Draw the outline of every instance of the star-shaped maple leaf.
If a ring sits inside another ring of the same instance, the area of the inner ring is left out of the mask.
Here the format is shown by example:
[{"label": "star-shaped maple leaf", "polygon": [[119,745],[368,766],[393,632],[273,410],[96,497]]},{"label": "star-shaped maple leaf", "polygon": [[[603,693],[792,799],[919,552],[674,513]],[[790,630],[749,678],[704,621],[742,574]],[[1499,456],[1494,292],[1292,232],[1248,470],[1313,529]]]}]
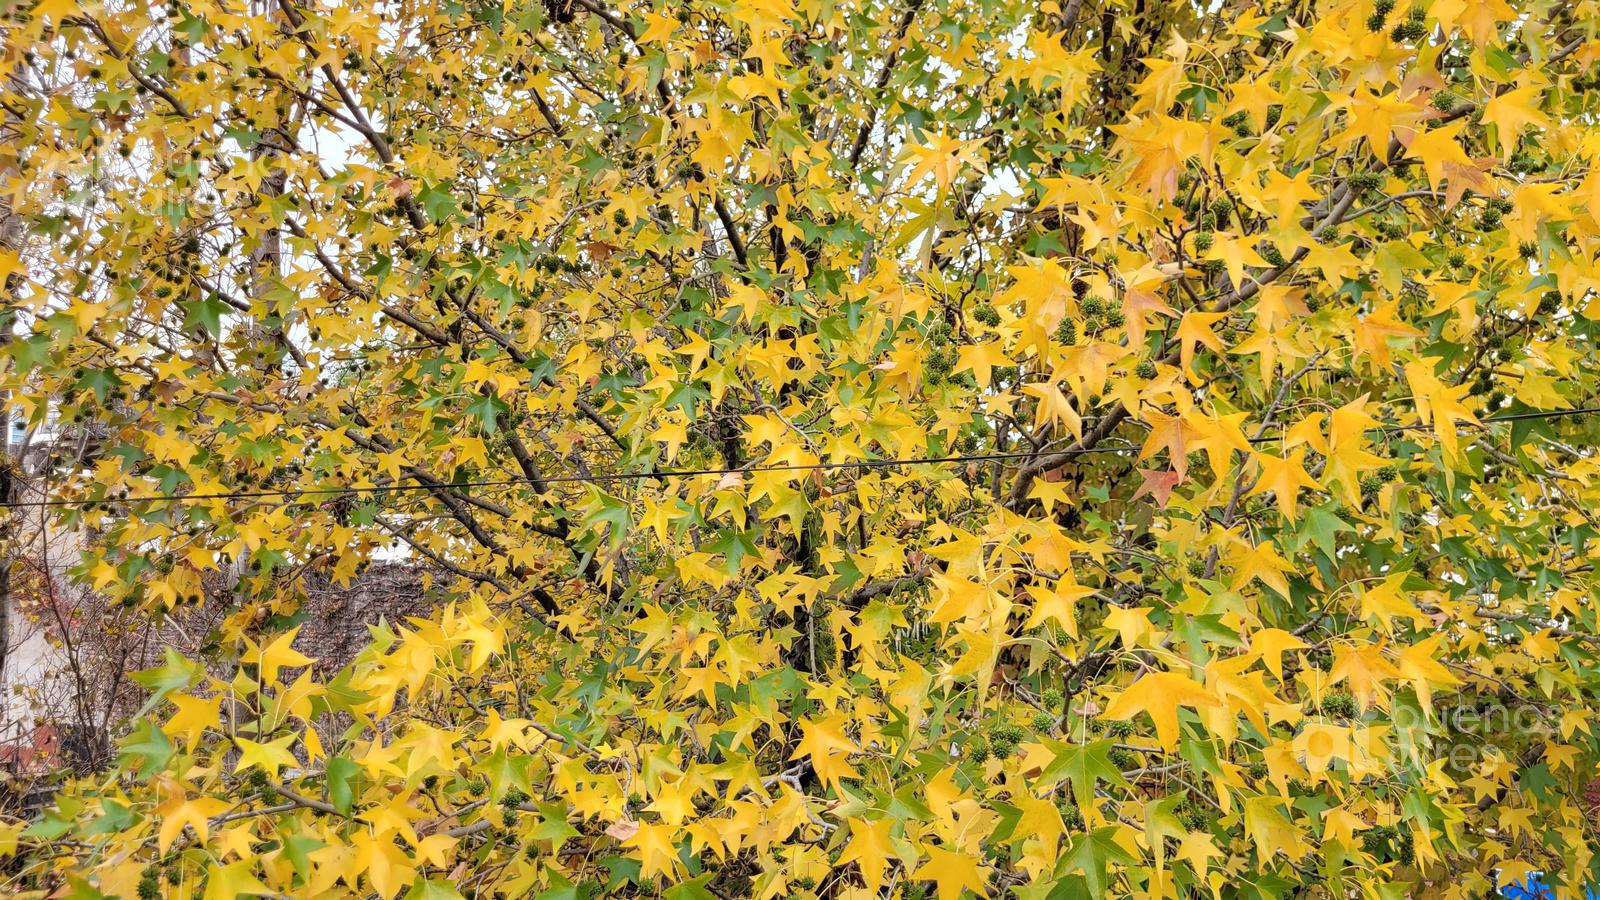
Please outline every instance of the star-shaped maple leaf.
[{"label": "star-shaped maple leaf", "polygon": [[1159,506],[1164,507],[1168,504],[1172,491],[1182,479],[1176,470],[1162,470],[1138,469],[1142,480],[1141,484],[1134,494],[1132,499],[1137,499],[1147,493],[1156,500]]}]

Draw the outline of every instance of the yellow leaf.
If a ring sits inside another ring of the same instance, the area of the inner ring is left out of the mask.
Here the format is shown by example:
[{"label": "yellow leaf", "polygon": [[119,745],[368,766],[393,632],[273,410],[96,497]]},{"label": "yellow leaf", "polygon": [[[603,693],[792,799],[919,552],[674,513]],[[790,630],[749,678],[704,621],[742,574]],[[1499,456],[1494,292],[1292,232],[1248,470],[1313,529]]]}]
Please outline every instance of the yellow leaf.
[{"label": "yellow leaf", "polygon": [[1361,614],[1363,618],[1377,618],[1389,633],[1393,633],[1392,619],[1399,616],[1408,618],[1421,625],[1427,621],[1421,610],[1406,598],[1401,587],[1408,573],[1398,572],[1384,579],[1378,586],[1361,591]]},{"label": "yellow leaf", "polygon": [[982,142],[974,140],[966,141],[943,134],[938,134],[927,145],[909,147],[906,153],[917,161],[907,175],[908,184],[914,184],[926,175],[932,175],[941,193],[948,189],[962,169],[969,164],[982,172],[984,167],[979,153]]},{"label": "yellow leaf", "polygon": [[1298,860],[1310,851],[1300,831],[1278,808],[1278,799],[1268,795],[1247,798],[1244,803],[1244,829],[1263,857],[1272,857],[1281,852],[1291,860]]},{"label": "yellow leaf", "polygon": [[889,866],[889,859],[895,855],[890,833],[895,821],[887,818],[870,821],[857,817],[848,819],[850,838],[839,858],[837,865],[842,866],[852,861],[856,863],[868,890],[875,896],[882,885]]},{"label": "yellow leaf", "polygon": [[395,842],[389,833],[374,833],[365,829],[357,830],[350,841],[355,850],[353,863],[356,871],[363,872],[375,892],[385,900],[393,897],[414,879],[415,869],[410,863],[408,855]]},{"label": "yellow leaf", "polygon": [[225,812],[231,805],[219,799],[210,797],[188,797],[181,786],[175,786],[171,795],[155,812],[161,821],[158,837],[158,849],[164,854],[181,833],[186,825],[194,829],[197,841],[203,845],[209,838],[209,818]]},{"label": "yellow leaf", "polygon": [[1457,427],[1462,422],[1477,424],[1479,419],[1460,402],[1471,392],[1471,384],[1455,386],[1446,385],[1434,374],[1432,358],[1419,362],[1407,363],[1403,369],[1413,394],[1419,419],[1425,424],[1431,424],[1440,444],[1450,458],[1460,457]]},{"label": "yellow leaf", "polygon": [[206,889],[204,893],[205,900],[229,900],[242,896],[269,896],[278,893],[258,880],[252,871],[256,861],[251,858],[237,861],[225,866],[212,866],[208,874]]},{"label": "yellow leaf", "polygon": [[260,743],[244,738],[235,739],[241,751],[233,769],[235,773],[258,767],[269,777],[276,777],[281,768],[294,768],[299,764],[287,748],[296,740],[295,735],[289,734],[266,743]]},{"label": "yellow leaf", "polygon": [[1283,680],[1282,654],[1290,650],[1308,648],[1307,644],[1298,637],[1288,632],[1274,628],[1264,628],[1253,633],[1250,638],[1250,652],[1261,660],[1277,679]]},{"label": "yellow leaf", "polygon": [[1459,137],[1466,123],[1459,122],[1422,131],[1413,138],[1406,151],[1410,157],[1421,159],[1431,187],[1437,189],[1451,165],[1466,167],[1470,165],[1471,159],[1463,149]]},{"label": "yellow leaf", "polygon": [[270,642],[265,648],[258,647],[253,641],[248,643],[248,649],[244,656],[244,661],[257,664],[260,679],[264,685],[276,681],[280,670],[284,668],[294,668],[309,665],[313,660],[293,649],[292,645],[301,627],[297,626]]},{"label": "yellow leaf", "polygon": [[642,14],[647,26],[637,39],[639,44],[646,44],[664,42],[674,34],[680,24],[676,17],[651,11],[647,11]]},{"label": "yellow leaf", "polygon": [[1347,849],[1352,849],[1359,845],[1354,833],[1371,828],[1367,823],[1344,808],[1336,807],[1324,811],[1324,844],[1330,841]]},{"label": "yellow leaf", "polygon": [[841,713],[819,721],[802,720],[798,723],[803,735],[790,759],[810,757],[813,770],[824,784],[836,790],[841,790],[839,779],[843,777],[859,777],[848,761],[849,754],[860,751],[856,744],[842,733],[845,725],[845,718]]},{"label": "yellow leaf", "polygon": [[1329,675],[1329,684],[1348,682],[1351,693],[1363,710],[1387,695],[1383,683],[1397,677],[1401,674],[1383,655],[1383,645],[1372,643],[1340,645],[1334,648],[1334,663]]},{"label": "yellow leaf", "polygon": [[1159,744],[1169,750],[1177,745],[1179,727],[1177,710],[1179,706],[1197,708],[1218,706],[1220,702],[1216,696],[1185,675],[1173,672],[1153,671],[1143,675],[1127,688],[1114,695],[1101,718],[1126,721],[1141,712],[1146,712],[1155,723]]},{"label": "yellow leaf", "polygon": [[987,880],[981,858],[970,854],[949,851],[937,846],[930,846],[925,849],[929,856],[911,875],[912,880],[935,882],[938,900],[959,900],[964,890],[969,890],[979,898],[987,897]]},{"label": "yellow leaf", "polygon": [[1274,495],[1277,506],[1287,520],[1294,521],[1299,490],[1303,487],[1320,491],[1321,485],[1305,471],[1302,463],[1305,453],[1305,447],[1298,447],[1285,458],[1259,452],[1255,457],[1262,467],[1262,474],[1248,495],[1253,496],[1271,491]]},{"label": "yellow leaf", "polygon": [[1154,611],[1152,607],[1117,607],[1112,608],[1105,617],[1104,626],[1118,632],[1125,648],[1130,649],[1137,647],[1142,639],[1153,632],[1154,628],[1149,619],[1149,612]]},{"label": "yellow leaf", "polygon": [[1543,88],[1537,85],[1529,85],[1497,95],[1483,106],[1482,121],[1496,126],[1498,142],[1504,159],[1509,159],[1516,146],[1524,128],[1530,124],[1545,129],[1549,121],[1539,108]]},{"label": "yellow leaf", "polygon": [[[1191,366],[1196,345],[1203,345],[1215,352],[1220,353],[1224,350],[1222,343],[1210,326],[1226,317],[1226,313],[1211,313],[1189,312],[1184,314],[1175,335],[1180,344],[1180,361],[1185,374],[1192,378],[1196,377]],[[1178,465],[1174,456],[1174,467]]]},{"label": "yellow leaf", "polygon": [[1399,676],[1411,682],[1424,709],[1432,713],[1432,690],[1434,685],[1453,686],[1463,683],[1437,657],[1442,651],[1440,645],[1446,639],[1443,633],[1436,633],[1400,652],[1398,659]]},{"label": "yellow leaf", "polygon": [[677,850],[674,845],[674,836],[680,831],[676,826],[665,824],[640,824],[637,831],[630,837],[623,841],[623,845],[633,849],[641,863],[641,877],[648,880],[664,875],[673,876],[678,868]]},{"label": "yellow leaf", "polygon": [[659,814],[666,825],[678,826],[695,813],[694,799],[699,789],[685,776],[673,782],[663,781],[655,792],[653,801],[644,809]]},{"label": "yellow leaf", "polygon": [[929,615],[929,621],[936,624],[947,624],[966,619],[986,618],[999,597],[991,587],[963,578],[950,578],[939,576],[934,578],[934,592],[940,598]]},{"label": "yellow leaf", "polygon": [[987,388],[992,382],[992,368],[1013,364],[1011,360],[1004,354],[1001,342],[996,340],[977,345],[964,345],[959,349],[957,362],[952,371],[971,371],[980,387]]},{"label": "yellow leaf", "polygon": [[198,698],[182,694],[174,694],[170,698],[177,707],[177,711],[167,720],[163,730],[169,734],[182,736],[187,750],[192,751],[204,735],[206,729],[218,729],[222,723],[219,714],[222,697],[218,695],[208,698]]},{"label": "yellow leaf", "polygon": [[[1223,262],[1232,284],[1237,288],[1242,287],[1245,283],[1245,265],[1261,267],[1266,265],[1266,261],[1260,257],[1253,246],[1255,239],[1248,237],[1240,238],[1225,232],[1215,235],[1212,246],[1207,252],[1205,259]],[[1225,314],[1211,314],[1189,313],[1183,317],[1186,323],[1193,317],[1205,315],[1212,318],[1213,322]],[[1183,365],[1188,370],[1188,362]]]},{"label": "yellow leaf", "polygon": [[1072,639],[1078,639],[1077,623],[1074,611],[1077,601],[1096,594],[1096,589],[1064,580],[1049,588],[1031,584],[1026,590],[1034,601],[1032,612],[1025,624],[1025,628],[1035,628],[1052,619],[1059,623]]}]

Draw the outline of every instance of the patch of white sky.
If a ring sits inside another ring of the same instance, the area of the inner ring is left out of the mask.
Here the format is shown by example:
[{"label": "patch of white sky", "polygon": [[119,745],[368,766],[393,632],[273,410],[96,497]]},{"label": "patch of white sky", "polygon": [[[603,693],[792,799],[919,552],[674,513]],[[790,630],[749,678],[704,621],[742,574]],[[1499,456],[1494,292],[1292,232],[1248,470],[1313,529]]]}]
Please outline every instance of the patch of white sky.
[{"label": "patch of white sky", "polygon": [[[326,167],[335,170],[354,164],[370,164],[362,158],[366,139],[343,123],[323,117],[307,117],[301,128],[301,141],[310,146]],[[975,205],[1008,204],[1020,198],[1031,175],[1006,162],[983,172],[976,188]],[[917,85],[910,89],[910,100],[924,104],[960,102],[949,86],[964,74],[941,54],[932,42],[929,53],[921,63],[939,78],[938,86]],[[892,175],[873,200],[887,203],[895,219],[905,220],[915,215],[902,200],[910,197],[924,207],[941,201],[932,182],[895,187]],[[876,120],[869,140],[888,172],[906,151],[908,135],[903,123],[885,115]],[[381,20],[381,46],[387,52],[407,49],[421,53],[419,35],[401,29],[398,4],[373,8]],[[1033,57],[1029,44],[1033,26],[1026,19],[1005,35],[1001,50],[992,52],[981,62],[990,66],[1003,65],[1006,57],[1025,59]],[[490,111],[501,116],[515,114],[519,102],[494,89],[494,85],[484,85],[483,99]],[[547,83],[554,99],[573,101],[567,108],[568,114],[593,115],[584,103],[557,78]],[[928,243],[929,234],[903,235],[902,263],[915,263],[919,248]],[[922,128],[922,139],[945,128],[939,117],[947,108],[934,106],[926,110],[932,120]],[[969,129],[974,136],[987,133],[1001,124],[987,110]],[[491,167],[473,175],[478,190],[495,191],[497,176]],[[386,108],[364,109],[374,128],[384,131]],[[690,116],[706,116],[702,103],[684,102],[684,109]],[[318,264],[309,252],[303,252],[291,262],[298,267]],[[721,240],[727,240],[719,222],[711,217],[710,224]],[[731,160],[730,168],[737,177],[743,166]],[[331,88],[319,73],[318,85]],[[358,236],[347,236],[353,243]]]},{"label": "patch of white sky", "polygon": [[[1021,198],[1028,175],[1009,163],[989,169],[981,175],[975,199],[979,205],[998,201],[1009,203]],[[905,134],[895,123],[881,116],[875,125],[872,141],[885,147],[887,158],[898,158],[907,148]],[[1006,56],[1027,60],[1034,56],[1028,44],[1033,31],[1030,21],[1024,20],[1004,36],[1004,44]],[[935,44],[929,44],[930,50],[925,63],[941,82],[936,89],[943,89],[963,77],[963,71],[942,56]],[[930,246],[935,238],[936,226],[905,241],[902,263],[916,263],[920,248]],[[924,184],[907,186],[912,194],[924,205],[940,202],[936,188],[925,179]],[[985,110],[971,129],[972,134],[981,135],[1000,125],[992,112]],[[934,101],[934,91],[920,84],[913,89],[913,97],[926,103]],[[945,126],[939,123],[940,108],[929,109],[934,121],[924,132],[936,133]],[[992,52],[982,62],[997,67],[1006,61]],[[957,103],[959,98],[951,97],[944,102]]]},{"label": "patch of white sky", "polygon": [[[873,199],[887,204],[895,220],[908,220],[913,214],[904,200],[909,197],[924,205],[942,202],[931,182],[895,185],[909,138],[922,141],[948,127],[941,123],[942,104],[959,102],[954,84],[963,74],[930,43],[930,52],[920,63],[936,75],[939,84],[911,86],[908,100],[924,105],[931,121],[913,138],[903,122],[889,116],[879,116],[869,137],[888,179]],[[133,141],[124,160],[105,153],[106,164],[95,174],[70,173],[75,190],[60,197],[60,209],[92,220],[97,217],[95,206],[114,189],[137,186],[134,198],[154,216],[167,215],[172,197],[163,187],[163,151],[148,141]],[[297,135],[298,146],[330,177],[356,166],[377,166],[366,137],[331,116],[302,116]],[[246,296],[238,234],[221,204],[208,204],[204,219],[181,223],[177,226],[203,236],[202,259],[211,267],[218,287],[237,297]],[[35,288],[47,292],[34,311],[40,318],[61,310],[76,299],[108,300],[111,286],[103,272],[85,272],[86,286],[62,285],[50,277],[35,279]],[[978,203],[1010,203],[1021,196],[1028,175],[1007,162],[982,173],[977,189]],[[420,35],[402,26],[402,3],[370,7],[380,24],[380,49],[388,56],[399,50],[423,51]],[[285,236],[283,265],[296,270],[313,270],[322,266],[311,245]],[[97,87],[80,82],[65,70],[47,74],[42,90],[75,90],[81,105],[88,108]],[[570,115],[595,116],[578,96],[568,92],[559,79],[552,79],[548,88]],[[141,36],[141,52],[175,52],[171,29],[155,28]],[[486,84],[482,100],[493,113],[514,115],[518,100]],[[1006,36],[1004,53],[1027,59],[1030,27],[1025,21]],[[316,351],[304,321],[290,323],[285,336],[307,354]],[[185,197],[222,197],[212,171],[204,166],[201,185],[185,190]],[[223,155],[238,161],[254,152],[242,135],[222,139]],[[931,235],[902,236],[902,263],[914,263],[918,250]],[[387,107],[369,106],[362,112],[380,133],[389,128]],[[480,190],[494,190],[497,176],[491,165],[471,176]],[[999,125],[987,111],[967,130],[975,137]],[[342,377],[337,360],[324,360],[321,375],[325,382]],[[309,87],[333,97],[333,86],[319,70]],[[378,554],[387,559],[410,558],[409,548],[399,543]],[[349,255],[361,253],[360,235],[348,233]],[[187,51],[193,63],[206,51],[203,40]],[[998,67],[1005,61],[992,52],[981,64]],[[699,104],[685,103],[689,115],[705,116]],[[132,102],[159,104],[161,99],[147,95]],[[403,177],[403,146],[396,173]],[[243,315],[229,317],[235,327],[244,321]],[[118,136],[106,133],[107,144],[114,144]],[[735,175],[741,165],[731,162]]]}]

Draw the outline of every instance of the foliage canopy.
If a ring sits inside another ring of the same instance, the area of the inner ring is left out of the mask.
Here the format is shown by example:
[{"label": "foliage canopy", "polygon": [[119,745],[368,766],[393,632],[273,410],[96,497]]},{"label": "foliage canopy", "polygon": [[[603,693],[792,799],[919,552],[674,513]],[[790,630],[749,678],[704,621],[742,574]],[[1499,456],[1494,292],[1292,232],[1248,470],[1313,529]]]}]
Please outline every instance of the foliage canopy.
[{"label": "foliage canopy", "polygon": [[[59,526],[92,536],[72,577],[154,617],[199,603],[208,572],[239,572],[212,655],[141,674],[152,695],[109,773],[88,773],[36,821],[0,824],[11,889],[63,896],[938,896],[1476,894],[1533,866],[1572,886],[1594,865],[1600,605],[1591,558],[1600,499],[1595,402],[1600,186],[1596,4],[1522,0],[1152,3],[1123,0],[673,0],[84,3],[46,0],[7,13],[1,199],[15,228],[0,258],[15,335],[5,350],[12,407],[38,424],[53,410],[92,439],[44,485]],[[347,579],[396,546],[437,572],[435,613],[374,627],[372,644],[342,671],[320,670],[294,646],[301,575],[316,569]]]}]

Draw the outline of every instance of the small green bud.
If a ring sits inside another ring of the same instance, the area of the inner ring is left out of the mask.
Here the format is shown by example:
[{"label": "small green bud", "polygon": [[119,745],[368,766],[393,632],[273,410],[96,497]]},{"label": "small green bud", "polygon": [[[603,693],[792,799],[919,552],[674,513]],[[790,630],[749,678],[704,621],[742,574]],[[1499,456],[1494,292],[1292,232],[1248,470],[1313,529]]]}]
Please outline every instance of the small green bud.
[{"label": "small green bud", "polygon": [[1058,810],[1061,816],[1062,822],[1066,829],[1070,831],[1081,830],[1084,826],[1084,820],[1081,812],[1076,805],[1064,802],[1058,805]]},{"label": "small green bud", "polygon": [[1342,692],[1332,692],[1323,696],[1320,706],[1324,714],[1341,718],[1349,718],[1357,712],[1353,697],[1349,694]]}]

